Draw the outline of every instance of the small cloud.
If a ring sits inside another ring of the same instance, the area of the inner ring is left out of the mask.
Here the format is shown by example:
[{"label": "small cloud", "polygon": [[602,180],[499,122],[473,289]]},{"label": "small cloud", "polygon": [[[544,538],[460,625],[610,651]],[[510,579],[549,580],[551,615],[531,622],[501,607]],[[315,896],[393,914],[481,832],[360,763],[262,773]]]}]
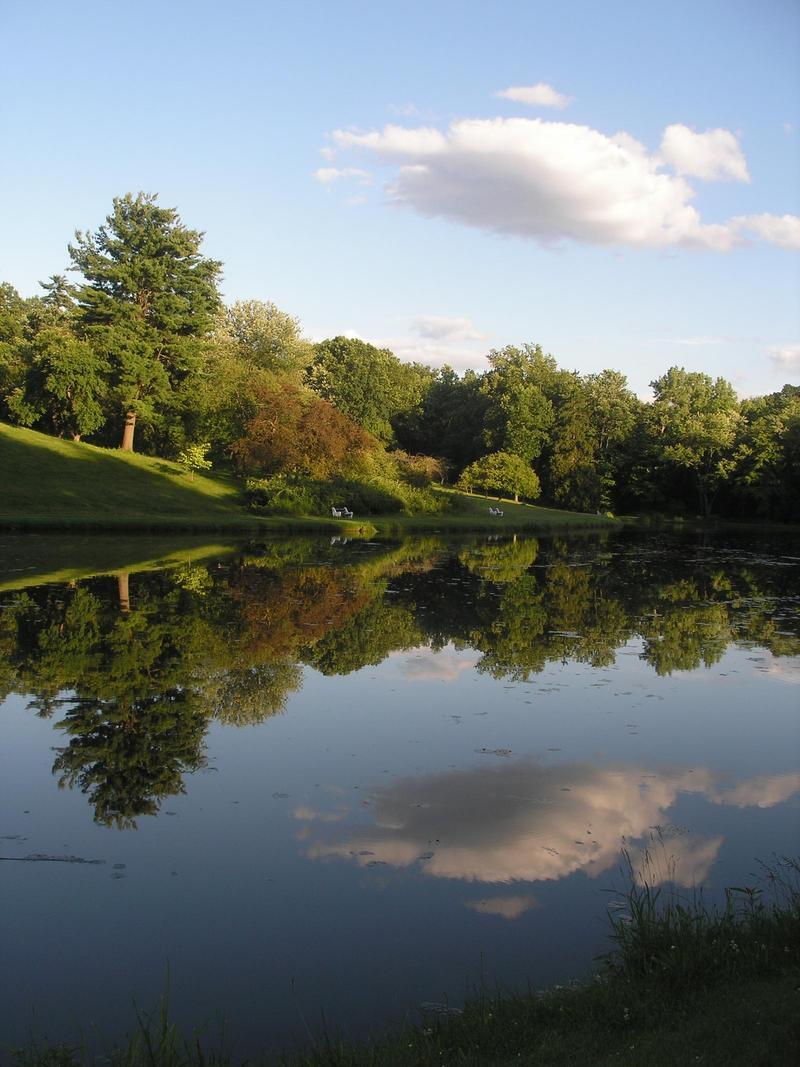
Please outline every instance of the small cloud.
[{"label": "small cloud", "polygon": [[344,168],[324,167],[317,170],[314,175],[318,181],[324,184],[330,184],[336,181],[347,178],[358,179],[360,184],[365,185],[372,184],[372,177],[368,172],[360,168],[348,167]]},{"label": "small cloud", "polygon": [[436,653],[423,647],[403,662],[401,669],[403,676],[409,681],[440,681],[450,683],[458,681],[461,676],[473,670],[478,662],[478,656],[463,657],[452,650],[446,650]]},{"label": "small cloud", "polygon": [[573,98],[560,93],[547,83],[541,82],[531,86],[513,86],[495,93],[495,96],[531,106],[548,107],[559,109],[564,109]]},{"label": "small cloud", "polygon": [[765,241],[787,249],[800,250],[800,217],[788,214],[781,216],[765,213],[755,215],[741,216],[734,218],[731,225],[741,230],[750,231]]},{"label": "small cloud", "polygon": [[467,340],[484,340],[486,336],[478,331],[470,319],[439,316],[422,315],[415,317],[412,328],[419,336],[436,340],[462,341]]},{"label": "small cloud", "polygon": [[774,369],[776,373],[800,373],[800,343],[794,343],[781,346],[771,346],[768,351]]},{"label": "small cloud", "polygon": [[660,148],[660,155],[663,161],[672,166],[678,174],[708,180],[735,180],[749,183],[750,179],[745,158],[735,135],[727,130],[718,128],[699,133],[682,124],[672,124],[665,129]]},{"label": "small cloud", "polygon": [[390,104],[388,110],[394,114],[403,117],[415,117],[420,115],[419,109],[412,103],[408,102],[403,104],[398,105]]},{"label": "small cloud", "polygon": [[662,343],[675,344],[693,347],[721,344],[723,339],[718,337],[707,337],[697,336],[699,337],[677,338],[659,338],[655,339],[655,343]]},{"label": "small cloud", "polygon": [[449,340],[424,339],[419,337],[372,337],[365,338],[380,348],[389,348],[402,362],[418,362],[436,368],[447,365],[458,371],[469,369],[486,369],[488,365],[485,351],[469,347],[469,343],[453,343]]},{"label": "small cloud", "polygon": [[321,811],[310,806],[306,805],[298,805],[292,810],[293,817],[299,821],[310,822],[316,821],[325,822],[337,822],[343,819],[348,813],[347,807],[341,807],[334,811]]},{"label": "small cloud", "polygon": [[767,669],[767,673],[771,676],[789,684],[800,684],[800,656],[795,656],[791,657],[782,657],[780,660],[774,659]]},{"label": "small cloud", "polygon": [[320,149],[320,155],[327,161],[332,161],[336,156],[336,150],[329,146],[325,146]]},{"label": "small cloud", "polygon": [[533,895],[520,895],[516,896],[497,897],[465,902],[465,906],[481,914],[498,916],[510,920],[516,919],[526,912],[539,906],[539,903]]},{"label": "small cloud", "polygon": [[368,202],[368,197],[363,195],[357,195],[345,199],[345,204],[352,207],[360,206]]},{"label": "small cloud", "polygon": [[792,122],[782,122],[782,127],[785,133],[790,134],[794,132],[795,126]]}]

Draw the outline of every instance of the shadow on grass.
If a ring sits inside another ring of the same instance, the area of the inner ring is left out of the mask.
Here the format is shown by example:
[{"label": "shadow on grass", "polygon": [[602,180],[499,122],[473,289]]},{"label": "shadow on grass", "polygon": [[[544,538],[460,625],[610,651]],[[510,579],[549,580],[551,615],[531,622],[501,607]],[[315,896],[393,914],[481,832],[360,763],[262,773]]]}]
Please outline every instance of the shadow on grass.
[{"label": "shadow on grass", "polygon": [[192,483],[179,469],[164,462],[111,452],[88,445],[62,441],[32,432],[0,427],[0,515],[4,519],[37,515],[56,517],[68,515],[88,519],[98,515],[121,518],[128,512],[141,516],[212,518],[240,514],[234,489],[209,479],[195,479]]}]

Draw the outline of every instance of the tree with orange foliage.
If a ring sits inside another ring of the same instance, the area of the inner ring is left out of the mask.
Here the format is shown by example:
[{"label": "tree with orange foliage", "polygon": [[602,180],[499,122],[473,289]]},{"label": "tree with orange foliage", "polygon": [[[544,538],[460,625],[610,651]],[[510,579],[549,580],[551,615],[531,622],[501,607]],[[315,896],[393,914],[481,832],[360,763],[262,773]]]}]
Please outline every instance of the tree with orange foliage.
[{"label": "tree with orange foliage", "polygon": [[372,436],[326,401],[305,390],[287,383],[261,387],[256,394],[258,410],[246,427],[245,435],[231,447],[237,461],[245,471],[269,475],[279,473],[295,473],[323,479],[341,471],[358,454],[378,448],[378,443]]}]

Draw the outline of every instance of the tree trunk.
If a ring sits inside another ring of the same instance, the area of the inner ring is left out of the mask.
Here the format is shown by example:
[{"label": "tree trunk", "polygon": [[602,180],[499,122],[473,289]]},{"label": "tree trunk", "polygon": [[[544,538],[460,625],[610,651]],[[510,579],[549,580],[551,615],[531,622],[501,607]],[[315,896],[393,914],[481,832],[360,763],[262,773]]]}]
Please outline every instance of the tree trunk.
[{"label": "tree trunk", "polygon": [[518,493],[514,493],[514,502],[517,503],[519,502],[519,497]]},{"label": "tree trunk", "polygon": [[136,417],[136,412],[129,410],[126,414],[121,445],[121,449],[127,451],[133,451],[133,445]]},{"label": "tree trunk", "polygon": [[127,572],[118,575],[118,590],[119,608],[121,612],[127,614],[130,610],[129,575]]},{"label": "tree trunk", "polygon": [[712,499],[705,479],[701,479],[699,485],[699,492],[701,512],[703,518],[708,519],[711,514]]},{"label": "tree trunk", "polygon": [[71,435],[71,439],[75,442],[79,442],[81,439],[81,433],[74,433],[74,431]]}]

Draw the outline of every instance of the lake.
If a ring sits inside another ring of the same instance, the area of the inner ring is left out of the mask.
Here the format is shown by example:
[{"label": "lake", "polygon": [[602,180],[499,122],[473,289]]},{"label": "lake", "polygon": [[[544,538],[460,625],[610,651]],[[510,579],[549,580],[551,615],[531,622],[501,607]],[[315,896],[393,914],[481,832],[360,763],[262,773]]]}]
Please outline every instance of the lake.
[{"label": "lake", "polygon": [[[134,1003],[150,1009],[167,986],[175,1021],[215,1038],[224,1019],[227,1046],[237,1057],[302,1043],[323,1025],[359,1037],[418,1014],[421,1004],[457,1005],[478,988],[524,990],[587,976],[597,955],[609,949],[607,909],[630,875],[720,900],[729,885],[756,885],[772,856],[800,853],[800,540],[795,533],[625,531],[540,538],[473,536],[375,541],[297,537],[187,551],[159,548],[159,560],[96,577],[55,581],[70,556],[58,538],[4,539],[0,611],[0,999],[0,1045],[24,1042],[31,1031],[54,1040],[114,1040],[134,1027]],[[84,567],[113,571],[107,545],[87,539],[80,549]]]}]

